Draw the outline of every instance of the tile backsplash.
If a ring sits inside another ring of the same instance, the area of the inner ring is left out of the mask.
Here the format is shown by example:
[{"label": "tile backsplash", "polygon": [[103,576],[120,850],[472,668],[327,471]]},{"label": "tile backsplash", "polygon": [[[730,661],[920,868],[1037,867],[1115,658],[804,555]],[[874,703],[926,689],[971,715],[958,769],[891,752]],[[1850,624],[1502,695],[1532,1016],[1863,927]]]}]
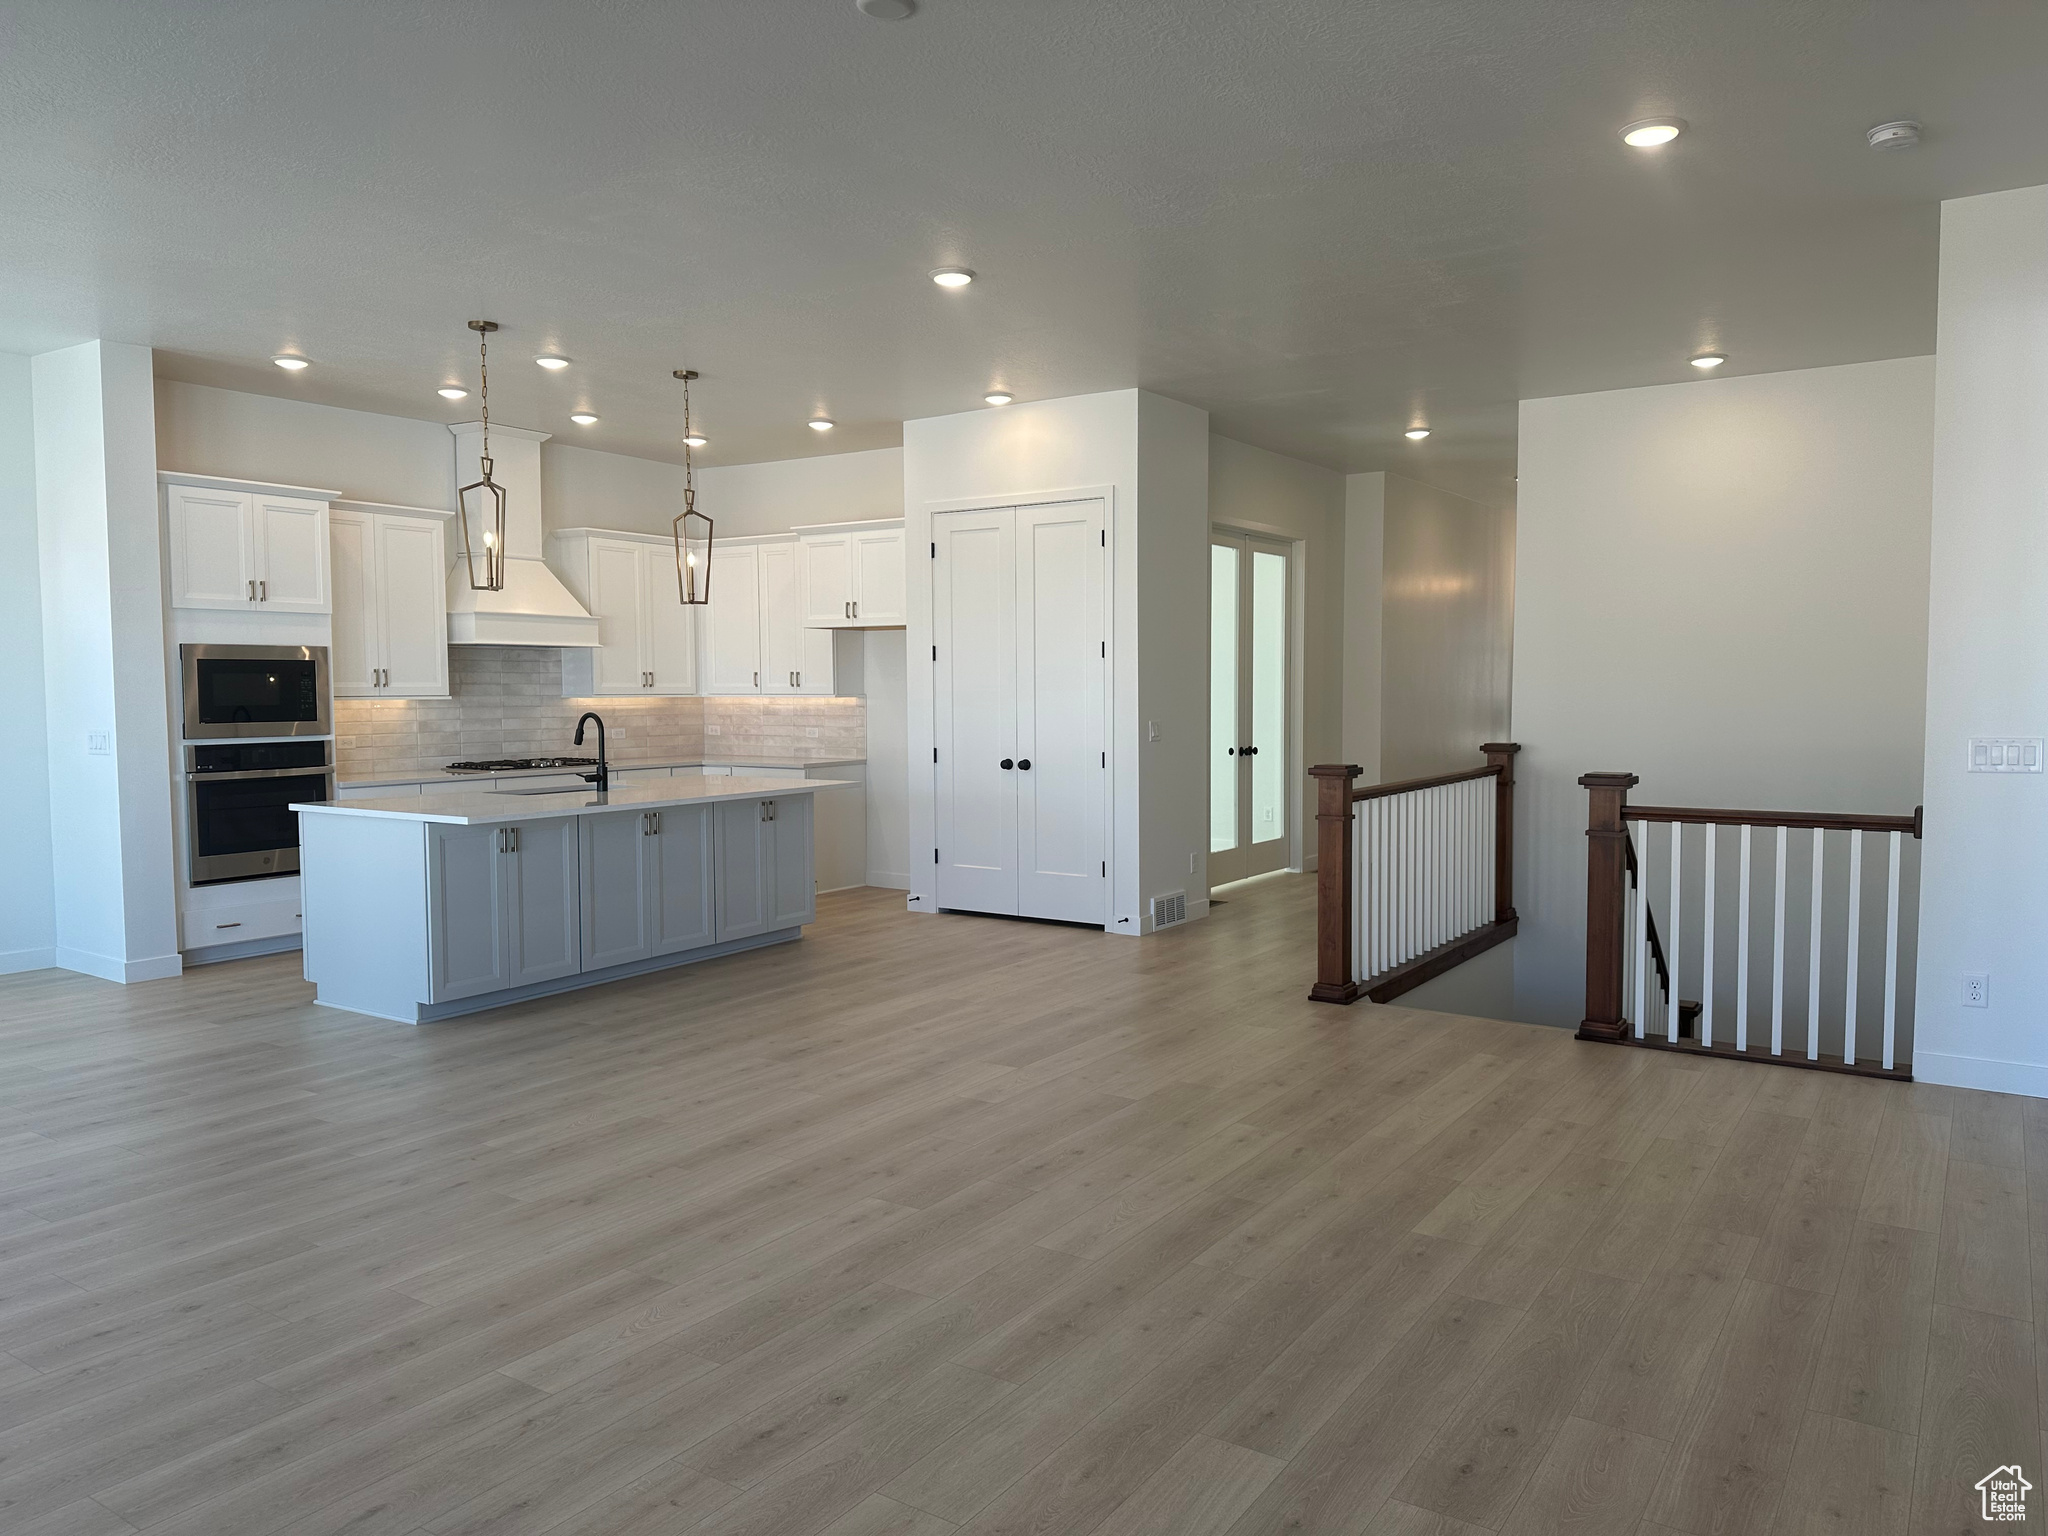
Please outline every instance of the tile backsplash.
[{"label": "tile backsplash", "polygon": [[604,715],[613,760],[772,757],[865,758],[865,701],[859,697],[563,698],[560,652],[557,648],[456,646],[451,649],[449,699],[336,699],[337,767],[341,780],[438,769],[455,760],[573,754],[574,723],[586,708]]}]

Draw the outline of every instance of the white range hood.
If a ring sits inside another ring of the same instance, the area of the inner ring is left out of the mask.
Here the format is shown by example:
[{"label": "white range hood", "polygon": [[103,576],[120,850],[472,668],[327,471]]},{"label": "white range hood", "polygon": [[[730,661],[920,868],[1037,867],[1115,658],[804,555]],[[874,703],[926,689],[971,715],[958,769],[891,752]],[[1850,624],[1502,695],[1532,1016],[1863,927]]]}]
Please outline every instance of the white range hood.
[{"label": "white range hood", "polygon": [[[493,424],[490,432],[494,480],[505,489],[507,498],[505,584],[501,591],[479,591],[470,587],[460,515],[448,530],[452,565],[446,582],[450,645],[594,647],[599,644],[599,623],[570,593],[544,562],[540,446],[551,434]],[[455,441],[456,486],[468,485],[481,478],[481,422],[450,425]],[[473,536],[481,538],[482,527],[472,527]]]}]

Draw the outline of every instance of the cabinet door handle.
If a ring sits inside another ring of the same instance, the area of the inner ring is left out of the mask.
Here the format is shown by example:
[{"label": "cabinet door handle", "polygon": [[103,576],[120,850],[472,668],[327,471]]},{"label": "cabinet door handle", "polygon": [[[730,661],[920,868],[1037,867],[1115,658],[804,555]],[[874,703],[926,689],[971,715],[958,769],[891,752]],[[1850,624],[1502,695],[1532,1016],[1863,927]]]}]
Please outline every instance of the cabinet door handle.
[{"label": "cabinet door handle", "polygon": [[843,617],[850,619],[852,616],[852,605],[850,601],[845,601],[843,604]]},{"label": "cabinet door handle", "polygon": [[760,686],[760,674],[757,669],[753,674],[753,685],[757,690]]},{"label": "cabinet door handle", "polygon": [[851,605],[852,617],[858,619],[858,600],[854,600]]},{"label": "cabinet door handle", "polygon": [[661,827],[661,813],[658,811],[650,813],[652,821],[652,829],[654,833],[659,834]]},{"label": "cabinet door handle", "polygon": [[252,578],[248,583],[248,600],[252,602],[256,601],[256,583]]},{"label": "cabinet door handle", "polygon": [[261,579],[258,584],[259,588],[259,601],[267,602],[267,579]]}]

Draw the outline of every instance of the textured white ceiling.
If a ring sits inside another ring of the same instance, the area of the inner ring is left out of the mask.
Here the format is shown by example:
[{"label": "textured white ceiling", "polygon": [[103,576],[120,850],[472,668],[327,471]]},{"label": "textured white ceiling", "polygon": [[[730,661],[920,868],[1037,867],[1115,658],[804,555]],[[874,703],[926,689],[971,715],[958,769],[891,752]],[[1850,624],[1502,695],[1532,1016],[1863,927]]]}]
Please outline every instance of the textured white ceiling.
[{"label": "textured white ceiling", "polygon": [[[872,22],[848,0],[346,3],[312,0],[13,0],[0,15],[0,348],[31,352],[97,336],[155,345],[167,376],[390,413],[460,419],[432,390],[474,374],[471,315],[501,321],[494,414],[595,448],[679,457],[675,365],[698,366],[713,461],[740,462],[894,444],[903,419],[972,408],[997,383],[1028,399],[1139,385],[1209,408],[1216,430],[1341,469],[1401,468],[1472,493],[1509,493],[1516,399],[1681,379],[1699,345],[1728,349],[1733,374],[1930,351],[1939,198],[2048,181],[2048,6],[1975,0],[1521,0],[927,0],[912,21]],[[1655,156],[1624,150],[1614,130],[1653,111],[1683,114],[1693,131]],[[1921,149],[1881,155],[1863,146],[1868,125],[1910,114],[1928,125]],[[983,274],[966,292],[941,293],[924,273],[953,262]],[[290,378],[264,359],[301,348],[316,366]],[[578,365],[550,377],[529,358],[557,347]],[[1422,446],[1399,435],[1420,414],[1436,429]],[[815,411],[842,423],[827,436],[801,425]],[[603,418],[587,430],[565,420],[580,405]]]}]

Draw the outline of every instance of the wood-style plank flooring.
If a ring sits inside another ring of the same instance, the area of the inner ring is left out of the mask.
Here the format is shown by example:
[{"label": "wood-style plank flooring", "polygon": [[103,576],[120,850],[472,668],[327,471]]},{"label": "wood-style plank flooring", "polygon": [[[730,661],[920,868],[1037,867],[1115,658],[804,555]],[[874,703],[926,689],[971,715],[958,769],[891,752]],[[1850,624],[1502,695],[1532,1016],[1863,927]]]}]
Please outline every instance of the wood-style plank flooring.
[{"label": "wood-style plank flooring", "polygon": [[804,942],[419,1030],[316,1008],[289,955],[123,988],[53,971],[0,979],[0,1528],[16,1536],[515,1536],[945,1536],[1139,1536],[1934,1534],[1980,1530],[1976,1479],[2011,1461],[2044,1487],[2039,1365],[2048,1348],[2048,1107],[2034,1101],[1581,1044],[1560,1031],[1394,1008],[1312,1006],[1312,885],[1289,875],[1241,886],[1208,920],[1140,943],[1058,926],[906,915],[895,892],[832,895]]}]

